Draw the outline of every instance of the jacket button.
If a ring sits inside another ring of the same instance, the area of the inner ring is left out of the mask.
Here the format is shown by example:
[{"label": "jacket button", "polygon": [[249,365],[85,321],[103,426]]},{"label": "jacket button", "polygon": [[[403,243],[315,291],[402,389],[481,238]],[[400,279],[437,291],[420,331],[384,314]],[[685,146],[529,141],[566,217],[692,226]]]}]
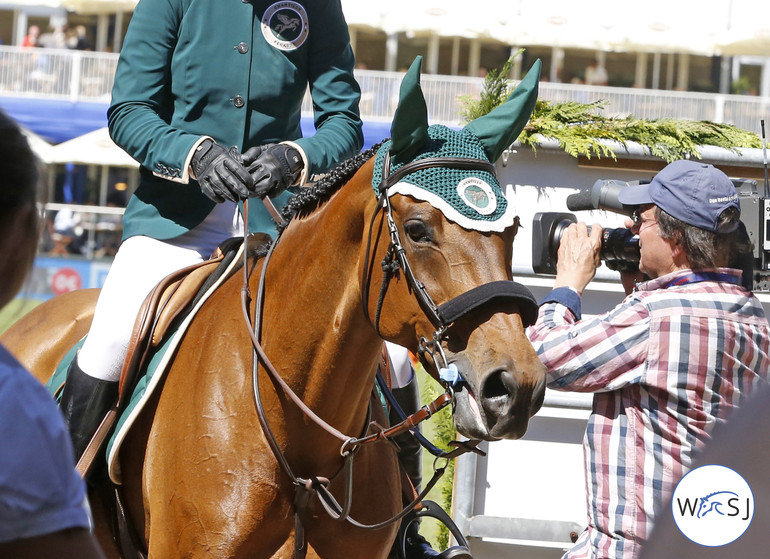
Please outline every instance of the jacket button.
[{"label": "jacket button", "polygon": [[236,108],[241,108],[245,105],[245,101],[243,97],[240,95],[236,95],[233,99],[233,103]]},{"label": "jacket button", "polygon": [[239,53],[244,54],[248,52],[249,48],[249,46],[244,42],[240,42],[236,47]]}]

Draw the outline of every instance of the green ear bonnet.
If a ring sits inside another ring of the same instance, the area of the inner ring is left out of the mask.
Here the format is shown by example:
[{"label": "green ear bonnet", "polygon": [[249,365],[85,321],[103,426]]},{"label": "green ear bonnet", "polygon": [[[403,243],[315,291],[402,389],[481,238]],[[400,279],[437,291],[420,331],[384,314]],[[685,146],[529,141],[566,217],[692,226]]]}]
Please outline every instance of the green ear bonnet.
[{"label": "green ear bonnet", "polygon": [[[539,59],[505,102],[488,114],[473,121],[460,130],[453,130],[445,125],[427,125],[427,108],[419,82],[421,57],[417,57],[401,84],[399,105],[395,112],[390,139],[381,146],[376,155],[373,182],[374,189],[379,195],[384,173],[384,168],[389,154],[390,174],[407,164],[428,158],[454,158],[473,159],[494,163],[506,148],[515,141],[528,120],[536,102],[541,64]],[[429,203],[443,213],[445,217],[467,229],[482,231],[503,231],[514,223],[516,213],[513,207],[511,191],[504,193],[496,176],[491,170],[459,168],[448,165],[415,170],[405,175],[388,189],[388,196],[398,193]]]}]

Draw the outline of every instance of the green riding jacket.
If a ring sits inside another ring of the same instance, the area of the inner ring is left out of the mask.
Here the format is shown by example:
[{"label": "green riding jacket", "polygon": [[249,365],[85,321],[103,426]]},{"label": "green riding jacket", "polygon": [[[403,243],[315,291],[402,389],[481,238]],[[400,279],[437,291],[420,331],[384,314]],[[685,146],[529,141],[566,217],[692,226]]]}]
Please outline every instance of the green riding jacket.
[{"label": "green riding jacket", "polygon": [[[108,117],[111,138],[141,164],[139,186],[130,200],[124,218],[124,239],[139,234],[163,240],[179,236],[199,224],[215,207],[188,173],[192,150],[203,137],[210,137],[225,147],[235,146],[242,152],[255,145],[292,140],[303,150],[309,175],[321,173],[358,152],[364,143],[359,112],[360,89],[353,76],[354,58],[339,0],[260,1],[224,0],[140,0],[134,12],[119,59]],[[312,95],[316,134],[303,139],[300,128],[301,104],[308,85]],[[261,203],[250,205],[250,231],[273,232],[273,222]],[[290,195],[286,193],[274,201],[284,204]]]}]

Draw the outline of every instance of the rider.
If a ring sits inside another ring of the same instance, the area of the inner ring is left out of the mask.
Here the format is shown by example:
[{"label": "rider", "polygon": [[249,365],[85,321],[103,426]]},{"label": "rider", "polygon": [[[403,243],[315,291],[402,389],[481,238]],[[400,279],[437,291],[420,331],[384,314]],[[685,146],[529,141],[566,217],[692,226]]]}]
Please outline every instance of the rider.
[{"label": "rider", "polygon": [[[360,90],[352,74],[354,59],[339,1],[281,2],[267,7],[264,2],[238,3],[224,10],[211,3],[186,0],[142,0],[134,11],[117,67],[108,118],[112,139],[141,164],[139,186],[127,205],[123,225],[123,237],[96,306],[93,322],[86,340],[72,364],[61,403],[72,433],[77,457],[81,455],[109,406],[116,400],[117,384],[135,319],[145,297],[161,279],[173,272],[206,259],[224,239],[244,234],[239,200],[269,195],[278,206],[288,200],[287,186],[304,185],[310,174],[322,172],[361,149],[363,140],[358,108]],[[300,107],[308,85],[312,91],[317,132],[312,138],[301,138]],[[250,206],[249,232],[274,232],[273,220],[261,203]],[[282,22],[287,18],[298,23],[295,28],[286,29]]]},{"label": "rider", "polygon": [[[354,58],[339,0],[301,0],[270,3],[259,0],[232,3],[226,9],[209,1],[175,0],[142,0],[134,11],[117,68],[108,119],[112,139],[140,163],[140,185],[130,200],[124,216],[124,236],[100,295],[89,334],[71,366],[60,403],[70,428],[77,456],[81,456],[107,410],[116,401],[119,377],[135,319],[146,294],[168,274],[208,258],[220,243],[230,237],[243,235],[244,226],[238,203],[245,198],[269,196],[279,207],[291,197],[285,188],[304,185],[310,176],[323,172],[362,149],[363,139],[359,111],[360,89],[353,76]],[[250,206],[248,231],[274,233],[273,220],[261,203]],[[303,139],[300,124],[301,104],[309,86],[315,113],[316,135]]]}]

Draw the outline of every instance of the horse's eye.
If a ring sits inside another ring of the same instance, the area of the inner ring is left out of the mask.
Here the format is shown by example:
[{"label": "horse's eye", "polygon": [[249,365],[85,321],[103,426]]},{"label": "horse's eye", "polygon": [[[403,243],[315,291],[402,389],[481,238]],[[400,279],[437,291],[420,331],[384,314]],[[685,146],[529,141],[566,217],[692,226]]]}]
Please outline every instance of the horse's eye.
[{"label": "horse's eye", "polygon": [[413,219],[404,223],[404,229],[406,233],[412,241],[420,243],[427,243],[433,241],[432,230],[422,221]]}]

